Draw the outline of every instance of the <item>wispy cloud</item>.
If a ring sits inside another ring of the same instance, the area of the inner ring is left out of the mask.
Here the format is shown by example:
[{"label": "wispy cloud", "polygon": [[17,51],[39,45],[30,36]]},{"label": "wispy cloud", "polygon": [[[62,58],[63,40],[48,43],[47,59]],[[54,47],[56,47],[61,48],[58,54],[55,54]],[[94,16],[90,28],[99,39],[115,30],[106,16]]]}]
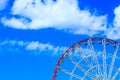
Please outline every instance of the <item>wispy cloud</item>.
[{"label": "wispy cloud", "polygon": [[3,24],[6,26],[7,26],[20,29],[36,29],[47,28],[52,27],[58,29],[67,30],[73,33],[78,34],[84,34],[91,35],[96,34],[102,31],[105,31],[106,29],[106,19],[107,21],[106,15],[102,15],[98,16],[95,14],[90,13],[89,10],[81,10],[79,6],[78,8],[78,4],[77,0],[58,0],[55,2],[52,0],[44,0],[44,3],[39,0],[15,0],[14,4],[11,10],[11,14],[21,16],[20,18],[11,17],[11,18],[4,17],[1,19]]},{"label": "wispy cloud", "polygon": [[4,9],[5,8],[8,1],[9,0],[0,0],[0,11]]},{"label": "wispy cloud", "polygon": [[47,55],[51,54],[49,55],[59,55],[63,53],[67,48],[68,47],[57,46],[51,45],[53,44],[45,43],[41,43],[37,41],[27,42],[22,41],[10,40],[12,41],[7,40],[5,41],[0,42],[0,52],[3,53],[7,53],[5,52],[12,53],[18,53],[25,52],[23,53],[27,52],[28,55],[29,53],[32,54],[38,55],[44,53],[48,54]]},{"label": "wispy cloud", "polygon": [[32,41],[34,42],[29,42],[26,47],[26,50],[28,50],[32,51],[37,50],[41,52],[45,52],[52,53],[52,55],[56,55],[61,54],[67,49],[67,47],[63,47],[51,45],[52,44],[47,43],[43,44],[45,43],[41,43],[37,41]]}]

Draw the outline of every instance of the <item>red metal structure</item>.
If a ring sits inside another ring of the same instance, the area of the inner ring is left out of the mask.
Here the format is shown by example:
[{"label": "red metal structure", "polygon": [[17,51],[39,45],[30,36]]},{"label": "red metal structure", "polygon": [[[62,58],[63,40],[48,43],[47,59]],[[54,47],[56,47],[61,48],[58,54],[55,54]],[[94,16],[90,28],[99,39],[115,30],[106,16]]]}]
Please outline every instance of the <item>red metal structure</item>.
[{"label": "red metal structure", "polygon": [[[120,44],[117,41],[106,38],[90,38],[82,40],[81,40],[77,42],[68,48],[61,56],[58,61],[54,70],[54,74],[53,75],[52,80],[116,80],[114,79],[118,80],[120,76],[120,66],[118,65],[116,65],[120,63],[119,55],[120,56],[118,53],[119,53],[119,48]],[[71,68],[73,69],[70,69]],[[67,76],[64,76],[65,75]]]}]

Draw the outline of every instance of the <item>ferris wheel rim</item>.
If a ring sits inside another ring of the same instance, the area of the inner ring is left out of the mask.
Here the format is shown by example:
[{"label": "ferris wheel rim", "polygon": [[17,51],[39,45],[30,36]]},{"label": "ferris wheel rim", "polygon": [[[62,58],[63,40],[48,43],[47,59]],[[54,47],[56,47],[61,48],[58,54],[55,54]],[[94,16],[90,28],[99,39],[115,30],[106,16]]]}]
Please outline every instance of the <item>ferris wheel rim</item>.
[{"label": "ferris wheel rim", "polygon": [[65,51],[60,57],[58,60],[55,68],[54,71],[52,78],[52,80],[56,80],[55,79],[57,75],[58,74],[56,74],[59,68],[59,66],[62,61],[62,60],[67,52],[71,49],[73,49],[75,45],[80,44],[84,42],[86,42],[90,39],[93,41],[98,40],[96,41],[100,41],[104,39],[105,41],[109,43],[114,45],[117,44],[119,45],[117,46],[120,46],[119,42],[108,38],[97,37],[93,37],[91,38],[85,38],[87,39],[80,40],[77,42],[76,42],[73,44],[66,50]]}]

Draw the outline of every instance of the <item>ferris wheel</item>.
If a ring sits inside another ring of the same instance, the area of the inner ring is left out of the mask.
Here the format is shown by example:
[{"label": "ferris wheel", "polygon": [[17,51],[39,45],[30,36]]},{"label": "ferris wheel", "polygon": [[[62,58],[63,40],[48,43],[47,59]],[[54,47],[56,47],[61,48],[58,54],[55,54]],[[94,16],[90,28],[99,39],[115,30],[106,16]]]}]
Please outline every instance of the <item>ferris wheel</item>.
[{"label": "ferris wheel", "polygon": [[74,44],[65,51],[61,56],[58,61],[56,65],[52,79],[53,80],[120,80],[120,53],[119,46],[120,46],[119,42],[110,39],[104,38],[90,38],[88,39],[80,40],[80,41]]}]

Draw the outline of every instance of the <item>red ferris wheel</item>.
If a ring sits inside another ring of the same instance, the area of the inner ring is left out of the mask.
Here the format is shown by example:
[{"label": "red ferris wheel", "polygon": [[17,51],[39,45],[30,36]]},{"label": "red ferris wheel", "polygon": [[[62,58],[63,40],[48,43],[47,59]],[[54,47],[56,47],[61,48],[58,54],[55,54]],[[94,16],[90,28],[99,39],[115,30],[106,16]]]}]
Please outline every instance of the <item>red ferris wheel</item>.
[{"label": "red ferris wheel", "polygon": [[77,42],[68,48],[61,56],[58,61],[54,70],[54,74],[53,75],[52,80],[120,80],[120,51],[119,49],[120,43],[116,41],[110,39],[104,38],[88,38],[90,39],[79,40],[81,41]]}]

